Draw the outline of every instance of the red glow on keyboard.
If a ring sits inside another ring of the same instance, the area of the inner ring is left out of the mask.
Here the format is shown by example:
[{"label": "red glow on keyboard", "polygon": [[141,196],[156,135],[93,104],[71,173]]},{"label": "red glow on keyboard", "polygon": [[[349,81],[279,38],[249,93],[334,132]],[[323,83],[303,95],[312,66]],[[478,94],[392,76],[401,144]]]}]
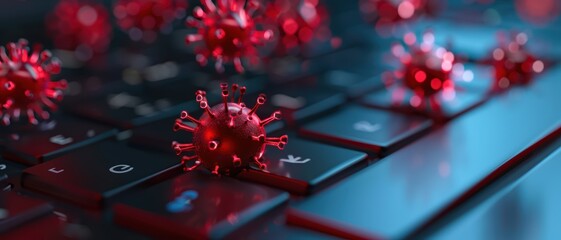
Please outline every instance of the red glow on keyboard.
[{"label": "red glow on keyboard", "polygon": [[112,28],[109,18],[109,14],[103,5],[92,2],[84,2],[76,0],[64,0],[59,2],[53,11],[47,18],[46,25],[48,32],[57,48],[72,51],[76,51],[76,56],[83,61],[89,60],[93,54],[106,51],[111,40]]},{"label": "red glow on keyboard", "polygon": [[502,33],[499,36],[499,46],[492,51],[492,59],[495,70],[495,82],[493,88],[494,91],[498,91],[503,90],[513,85],[524,85],[530,83],[534,74],[541,73],[544,69],[544,62],[537,59],[526,50],[525,46],[528,40],[528,36],[524,33],[512,34],[509,38],[506,34]]},{"label": "red glow on keyboard", "polygon": [[55,103],[61,101],[63,97],[63,91],[67,86],[66,80],[62,80],[55,82],[51,81],[51,74],[58,74],[61,69],[59,61],[47,50],[41,51],[41,45],[35,45],[32,51],[28,48],[28,44],[27,40],[22,39],[15,43],[8,43],[6,47],[0,47],[0,103],[2,106],[0,113],[3,125],[9,125],[11,119],[18,120],[22,112],[27,116],[29,123],[38,124],[37,116],[42,119],[49,119],[49,112],[43,109],[55,110],[57,107]]},{"label": "red glow on keyboard", "polygon": [[428,32],[422,36],[422,40],[419,43],[416,36],[412,33],[407,33],[404,37],[405,46],[400,44],[393,45],[391,51],[394,56],[400,60],[402,68],[391,73],[384,74],[385,80],[388,87],[393,87],[397,84],[398,88],[393,94],[395,103],[400,103],[404,101],[406,95],[404,92],[405,88],[413,94],[409,100],[409,105],[416,108],[430,107],[436,113],[440,112],[440,104],[436,95],[441,94],[444,99],[450,100],[455,97],[455,84],[451,77],[452,71],[456,63],[454,54],[446,49],[435,44],[435,37],[432,33]]},{"label": "red glow on keyboard", "polygon": [[[178,155],[194,151],[195,155],[183,155],[182,160],[186,171],[190,171],[202,165],[214,174],[232,175],[254,163],[264,170],[267,166],[259,161],[264,153],[266,145],[274,146],[282,150],[287,143],[288,139],[286,135],[279,137],[267,137],[264,126],[280,118],[280,111],[276,112],[266,119],[261,120],[256,112],[265,102],[267,98],[263,94],[259,96],[253,108],[248,108],[242,101],[246,88],[233,84],[230,91],[227,84],[221,84],[223,104],[219,104],[211,108],[208,104],[206,97],[206,92],[198,90],[195,98],[205,112],[199,119],[195,119],[185,111],[182,112],[180,118],[176,120],[173,131],[185,131],[194,133],[193,143],[181,143],[173,142],[172,146]],[[187,120],[195,125],[186,124],[182,121]],[[235,95],[237,91],[241,92],[237,100]],[[194,161],[193,165],[188,168],[187,163]]]},{"label": "red glow on keyboard", "polygon": [[188,4],[186,0],[119,0],[114,4],[113,12],[119,27],[128,34],[131,39],[135,41],[143,41],[149,43],[155,41],[159,32],[172,32],[171,24],[176,19],[184,17]]},{"label": "red glow on keyboard", "polygon": [[257,46],[263,44],[268,41],[273,37],[273,32],[270,30],[259,31],[256,27],[254,19],[254,15],[259,8],[259,1],[253,0],[246,1],[232,0],[228,0],[218,1],[217,6],[210,0],[201,0],[201,6],[194,7],[193,16],[188,17],[186,23],[188,27],[197,29],[197,33],[187,35],[185,41],[189,45],[195,42],[203,42],[195,49],[197,61],[202,65],[207,65],[209,57],[215,59],[215,67],[218,72],[223,72],[224,68],[223,64],[227,62],[232,62],[237,72],[244,72],[244,68],[242,62],[242,57],[254,63],[259,61]]},{"label": "red glow on keyboard", "polygon": [[275,25],[277,25],[280,33],[279,40],[278,49],[281,53],[296,50],[316,39],[320,41],[329,41],[332,37],[329,27],[329,16],[326,7],[317,0],[275,0],[268,3],[265,8],[265,15],[267,19],[275,21]]}]

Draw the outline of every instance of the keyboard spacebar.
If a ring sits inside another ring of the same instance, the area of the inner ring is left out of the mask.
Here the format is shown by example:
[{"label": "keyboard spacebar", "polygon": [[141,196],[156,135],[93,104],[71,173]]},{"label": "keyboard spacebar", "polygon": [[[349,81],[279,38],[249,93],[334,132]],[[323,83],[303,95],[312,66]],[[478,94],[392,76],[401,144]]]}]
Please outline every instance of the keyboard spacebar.
[{"label": "keyboard spacebar", "polygon": [[559,135],[561,126],[561,68],[555,68],[538,78],[530,87],[513,89],[508,93],[496,96],[487,103],[376,163],[336,185],[297,204],[288,211],[287,218],[288,223],[326,232],[346,238],[401,238],[410,235],[461,202],[504,172],[549,139]]}]

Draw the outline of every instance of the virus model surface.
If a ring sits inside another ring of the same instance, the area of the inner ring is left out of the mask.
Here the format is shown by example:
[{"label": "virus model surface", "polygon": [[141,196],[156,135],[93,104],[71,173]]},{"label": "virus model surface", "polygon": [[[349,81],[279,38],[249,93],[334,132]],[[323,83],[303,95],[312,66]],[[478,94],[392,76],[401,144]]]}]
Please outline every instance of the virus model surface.
[{"label": "virus model surface", "polygon": [[528,40],[527,34],[522,33],[514,34],[509,38],[504,34],[499,34],[499,46],[492,51],[492,61],[495,71],[495,80],[492,91],[501,91],[513,85],[524,85],[530,83],[534,74],[542,72],[544,69],[544,63],[540,60],[537,59],[526,50],[525,46]]},{"label": "virus model surface", "polygon": [[157,37],[159,32],[167,32],[171,31],[171,24],[175,19],[182,18],[185,14],[188,4],[186,0],[117,0],[113,9],[114,16],[116,17],[118,26],[129,35],[130,38],[135,41],[153,42]]},{"label": "virus model surface", "polygon": [[406,34],[404,39],[409,51],[407,51],[402,44],[395,44],[392,48],[392,54],[400,60],[402,68],[386,76],[386,85],[393,87],[397,85],[397,90],[393,93],[394,101],[401,103],[405,99],[404,89],[409,91],[413,94],[409,99],[409,105],[416,108],[430,108],[436,114],[440,114],[441,110],[438,94],[442,94],[445,99],[450,99],[455,97],[455,84],[451,78],[451,74],[455,58],[453,53],[444,48],[434,44],[435,37],[432,33],[428,32],[423,35],[423,39],[421,43],[417,43],[415,35],[411,33]]},{"label": "virus model surface", "polygon": [[328,13],[326,7],[317,0],[273,0],[268,3],[265,8],[265,15],[267,19],[272,19],[278,27],[280,32],[278,50],[284,52],[300,47],[316,39],[323,41],[331,40],[331,33],[329,26]]},{"label": "virus model surface", "polygon": [[[242,100],[246,88],[233,84],[231,90],[231,97],[227,84],[221,84],[223,103],[209,108],[205,91],[197,91],[195,98],[205,112],[199,119],[195,119],[184,110],[181,114],[180,119],[175,120],[174,131],[185,131],[193,133],[193,143],[181,143],[173,142],[172,146],[178,156],[188,152],[194,152],[194,155],[183,155],[182,160],[182,165],[190,161],[195,161],[191,167],[185,166],[185,170],[190,171],[202,165],[214,174],[223,174],[230,175],[248,167],[250,163],[254,163],[264,170],[267,166],[259,161],[264,153],[266,145],[271,145],[283,150],[289,138],[285,135],[278,137],[267,137],[264,126],[273,121],[280,119],[280,111],[276,112],[262,121],[256,113],[259,107],[265,103],[266,99],[264,95],[259,96],[255,105],[251,108],[246,107]],[[240,95],[236,100],[235,93],[239,88]],[[195,126],[184,123],[183,120],[188,120]]]},{"label": "virus model surface", "polygon": [[46,23],[47,29],[49,34],[53,40],[56,47],[60,49],[79,52],[82,59],[91,57],[92,54],[106,51],[110,43],[112,32],[112,27],[109,18],[109,13],[102,5],[91,1],[73,0],[62,0],[57,5],[51,14],[48,15]]},{"label": "virus model surface", "polygon": [[259,7],[259,2],[255,0],[219,0],[216,5],[210,0],[201,0],[202,9],[199,5],[193,9],[193,16],[187,17],[186,26],[197,29],[197,33],[187,35],[185,40],[188,45],[197,42],[203,43],[198,45],[195,50],[197,62],[202,65],[206,65],[210,57],[215,60],[215,67],[218,72],[223,72],[224,68],[223,64],[227,62],[232,62],[237,72],[244,72],[244,68],[242,64],[242,58],[245,58],[251,62],[257,62],[259,57],[257,49],[257,45],[261,45],[272,38],[273,34],[271,30],[260,31],[256,27],[255,21],[253,16]]},{"label": "virus model surface", "polygon": [[55,74],[59,73],[61,69],[60,64],[56,58],[52,58],[52,54],[46,50],[41,51],[40,45],[35,45],[32,52],[28,47],[28,42],[22,39],[15,43],[8,43],[6,47],[0,47],[0,104],[2,108],[0,113],[3,125],[9,125],[12,118],[18,120],[22,112],[27,116],[29,122],[33,124],[38,124],[37,114],[41,119],[49,119],[49,112],[43,110],[46,108],[54,111],[57,107],[55,102],[61,101],[63,97],[63,91],[67,85],[65,80],[55,82],[51,81],[51,74]]}]

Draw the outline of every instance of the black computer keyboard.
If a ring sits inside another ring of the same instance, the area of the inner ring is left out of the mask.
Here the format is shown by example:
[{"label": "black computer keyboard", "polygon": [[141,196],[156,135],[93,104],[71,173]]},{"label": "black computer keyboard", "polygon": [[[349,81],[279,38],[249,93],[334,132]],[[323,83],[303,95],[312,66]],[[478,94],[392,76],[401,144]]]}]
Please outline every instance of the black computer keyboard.
[{"label": "black computer keyboard", "polygon": [[[455,98],[442,104],[438,117],[431,113],[392,103],[392,89],[382,80],[382,74],[397,67],[384,59],[394,39],[381,37],[359,16],[357,2],[325,1],[330,10],[333,33],[342,39],[342,45],[335,49],[323,44],[302,55],[271,60],[264,68],[241,75],[216,74],[213,67],[199,67],[189,49],[178,43],[184,35],[181,31],[162,37],[153,45],[127,44],[126,36],[117,35],[106,64],[63,69],[62,76],[70,81],[60,110],[35,127],[20,121],[0,129],[0,239],[331,239],[392,239],[415,238],[458,239],[559,239],[559,182],[561,134],[561,67],[556,64],[561,55],[557,40],[561,32],[555,27],[536,27],[517,19],[509,1],[468,6],[462,1],[448,1],[448,6],[438,15],[419,19],[407,27],[418,34],[429,28],[459,56],[470,76],[460,80]],[[251,101],[264,92],[269,102],[259,109],[259,116],[268,116],[279,109],[284,120],[267,125],[266,132],[275,135],[287,134],[290,140],[284,150],[268,149],[262,158],[268,169],[249,168],[234,176],[216,176],[203,169],[186,173],[170,145],[172,141],[189,142],[190,134],[172,132],[173,123],[183,109],[195,116],[203,114],[193,94],[199,89],[206,90],[211,106],[221,102],[218,84],[225,81],[247,86],[246,100]],[[545,62],[545,70],[526,86],[517,86],[497,94],[488,94],[494,77],[492,66],[485,61],[496,42],[494,33],[513,28],[528,32],[531,50]],[[42,1],[34,11],[20,16],[3,15],[0,19],[32,18],[18,23],[29,26],[56,2]],[[39,39],[36,32],[26,34],[1,23],[0,29],[8,31],[7,38],[17,34]],[[502,22],[485,25],[494,14],[500,14]],[[19,3],[13,3],[14,9],[22,9]]]}]

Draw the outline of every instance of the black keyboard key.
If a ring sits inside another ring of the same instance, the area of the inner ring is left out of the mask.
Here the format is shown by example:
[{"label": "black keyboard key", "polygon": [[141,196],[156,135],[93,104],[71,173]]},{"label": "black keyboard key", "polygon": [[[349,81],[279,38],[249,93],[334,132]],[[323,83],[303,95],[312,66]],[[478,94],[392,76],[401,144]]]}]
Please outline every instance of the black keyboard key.
[{"label": "black keyboard key", "polygon": [[37,164],[69,152],[109,138],[113,136],[117,133],[116,129],[80,119],[70,117],[61,115],[57,115],[52,121],[44,122],[37,126],[31,128],[27,127],[6,129],[0,133],[0,143],[3,149],[2,155],[7,159],[20,162],[28,165]]},{"label": "black keyboard key", "polygon": [[265,153],[264,158],[267,165],[267,171],[251,170],[242,172],[236,177],[284,189],[293,193],[302,194],[306,194],[318,187],[323,185],[350,168],[365,159],[367,154],[359,152],[322,144],[300,139],[293,135],[289,137],[289,142],[283,150],[273,149],[268,149]]},{"label": "black keyboard key", "polygon": [[106,141],[88,147],[36,166],[26,169],[22,177],[22,183],[23,187],[58,197],[82,206],[93,208],[100,207],[106,199],[133,187],[143,184],[159,180],[181,171],[179,161],[174,155],[162,155],[131,148],[120,142]]},{"label": "black keyboard key", "polygon": [[384,84],[381,79],[380,74],[370,77],[366,77],[356,74],[350,72],[342,71],[330,71],[322,75],[322,82],[326,87],[334,89],[346,93],[349,98],[356,98],[373,91],[378,90],[384,87]]},{"label": "black keyboard key", "polygon": [[[290,213],[288,220],[291,224],[302,225],[329,232],[383,237],[392,239],[406,236],[445,212],[448,208],[455,206],[471,196],[521,160],[533,151],[561,133],[561,111],[553,111],[561,101],[559,76],[561,76],[561,68],[555,68],[543,74],[532,84],[523,88],[513,88],[507,93],[496,96],[480,107],[450,122],[446,125],[381,160],[332,187],[314,195],[298,204]],[[344,203],[334,208],[329,205],[334,202]]]},{"label": "black keyboard key", "polygon": [[354,105],[350,105],[333,114],[305,125],[300,129],[300,133],[305,136],[311,137],[317,140],[330,142],[353,148],[366,150],[372,152],[390,151],[411,140],[415,137],[427,130],[432,126],[432,121],[422,117],[410,116],[383,110],[375,109],[370,109]]},{"label": "black keyboard key", "polygon": [[17,226],[25,223],[33,219],[47,214],[52,211],[53,207],[49,204],[43,201],[28,197],[22,196],[14,192],[1,191],[0,194],[0,232],[4,232]]},{"label": "black keyboard key", "polygon": [[545,159],[517,181],[507,186],[478,205],[465,213],[433,235],[430,239],[475,239],[484,236],[491,236],[504,239],[555,239],[561,235],[561,230],[558,225],[561,220],[561,209],[559,205],[561,201],[561,191],[557,183],[561,182],[559,171],[561,167],[561,151],[558,150]]},{"label": "black keyboard key", "polygon": [[222,239],[237,229],[278,206],[288,200],[288,194],[264,187],[242,182],[226,177],[217,177],[201,172],[190,172],[132,195],[122,203],[114,205],[115,217],[114,221],[118,224],[157,238],[178,239]]},{"label": "black keyboard key", "polygon": [[0,239],[14,240],[25,239],[89,239],[87,238],[69,237],[64,234],[64,224],[53,214],[41,217],[27,221],[23,224],[13,228],[5,232],[0,232]]},{"label": "black keyboard key", "polygon": [[124,129],[128,129],[176,115],[181,110],[185,110],[192,111],[197,109],[198,105],[193,97],[196,90],[185,88],[181,96],[162,90],[150,90],[136,87],[131,89],[128,88],[124,90],[107,92],[98,96],[77,101],[72,105],[68,106],[70,111],[82,117],[114,126]]},{"label": "black keyboard key", "polygon": [[272,239],[276,240],[287,239],[323,240],[330,239],[340,239],[319,232],[313,231],[303,228],[286,225],[284,217],[278,217],[265,226],[260,228],[257,230],[253,230],[251,234],[240,235],[240,238],[256,240],[261,239]]},{"label": "black keyboard key", "polygon": [[310,119],[310,118],[329,111],[345,103],[346,99],[345,94],[333,89],[322,87],[319,81],[316,77],[310,77],[283,86],[272,88],[267,94],[267,98],[270,103],[260,109],[259,114],[264,116],[268,116],[276,110],[280,110],[283,114],[283,118],[288,124],[292,124]]},{"label": "black keyboard key", "polygon": [[18,187],[19,182],[20,178],[19,178],[22,172],[25,167],[21,165],[0,158],[0,191],[7,191],[11,190],[15,187]]}]

